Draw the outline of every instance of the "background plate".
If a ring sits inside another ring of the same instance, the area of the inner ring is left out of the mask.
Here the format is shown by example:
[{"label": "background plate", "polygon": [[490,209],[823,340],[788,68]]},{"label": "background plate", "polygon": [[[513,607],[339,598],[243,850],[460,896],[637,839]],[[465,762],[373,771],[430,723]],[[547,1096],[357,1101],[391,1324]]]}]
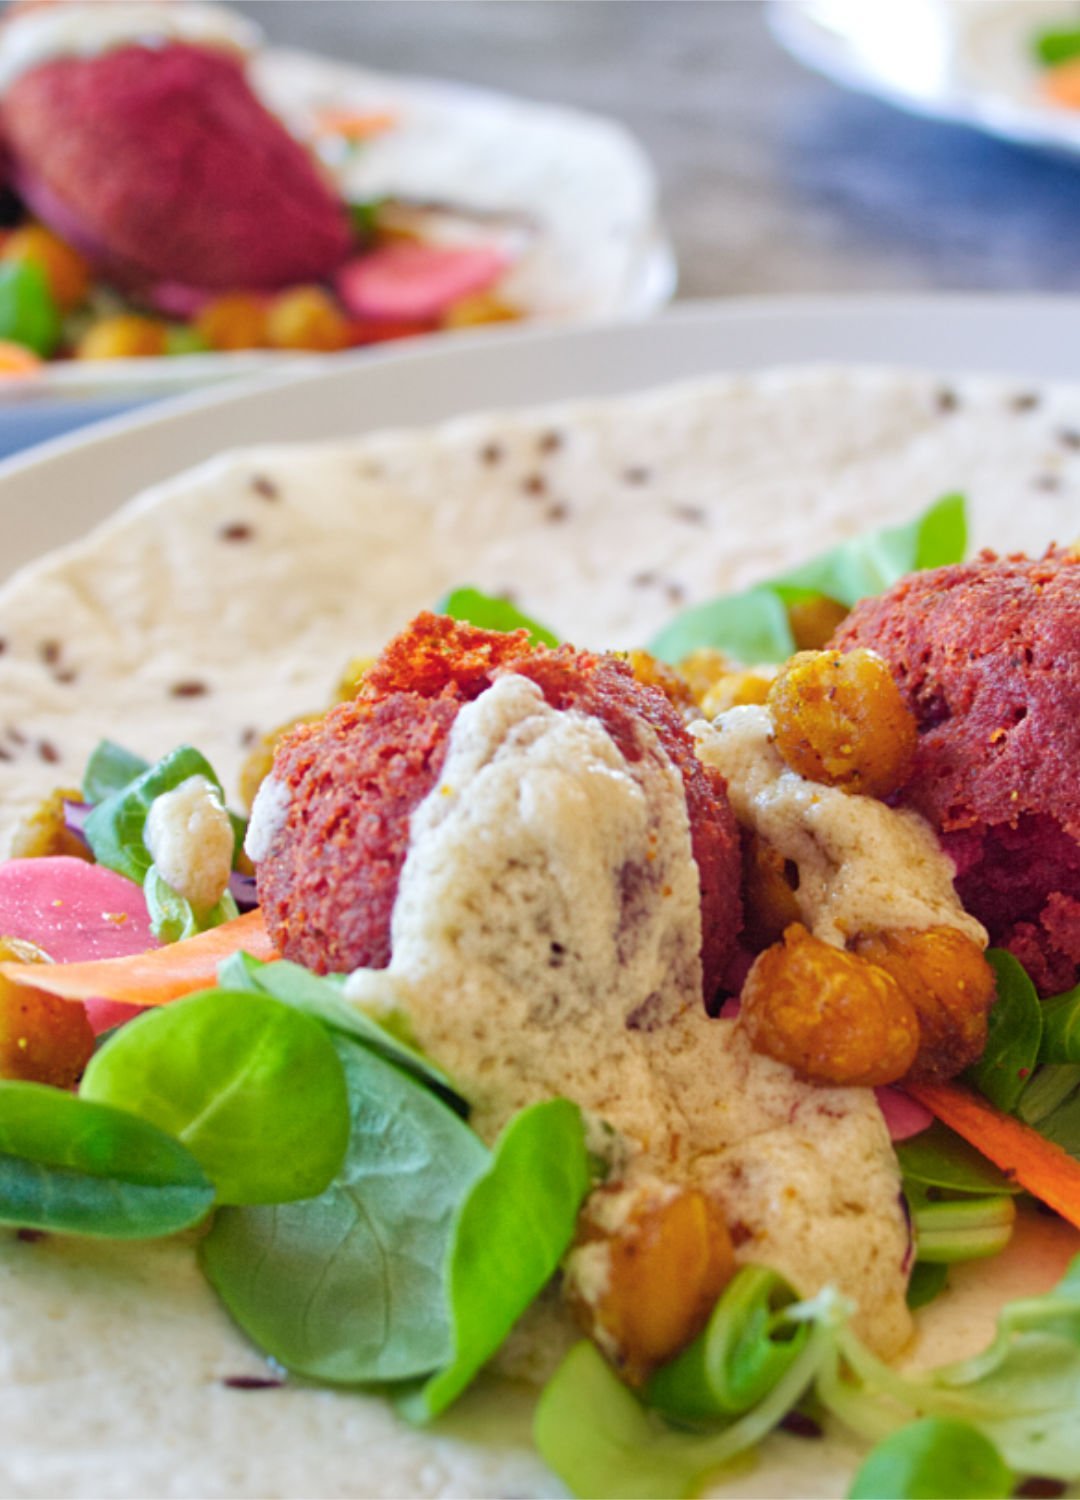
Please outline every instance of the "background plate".
[{"label": "background plate", "polygon": [[979,129],[1015,143],[1061,154],[1080,155],[1080,112],[1053,106],[1039,92],[1040,73],[1032,48],[1033,38],[1048,28],[1080,28],[1080,7],[1071,0],[872,0],[772,0],[769,10],[771,27],[778,40],[801,62],[847,87],[872,94],[912,112]]},{"label": "background plate", "polygon": [[607,397],[723,371],[755,370],[779,364],[864,363],[957,372],[1013,374],[1019,379],[1075,379],[1080,338],[1080,298],[916,298],[865,299],[767,299],[683,305],[648,323],[606,325],[566,330],[509,328],[440,342],[422,341],[336,362],[301,374],[285,374],[163,402],[149,411],[112,419],[0,463],[1,577],[44,551],[75,539],[137,492],[228,448],[267,442],[332,440],[394,426],[428,425],[469,411],[517,407],[588,396]]}]

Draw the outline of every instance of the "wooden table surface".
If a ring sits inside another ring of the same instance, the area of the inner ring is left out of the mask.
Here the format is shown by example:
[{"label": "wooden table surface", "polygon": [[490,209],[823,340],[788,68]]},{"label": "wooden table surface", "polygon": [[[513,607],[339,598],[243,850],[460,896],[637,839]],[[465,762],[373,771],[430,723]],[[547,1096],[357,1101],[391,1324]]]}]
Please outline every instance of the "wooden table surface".
[{"label": "wooden table surface", "polygon": [[271,39],[386,69],[449,77],[600,111],[623,121],[646,147],[659,173],[664,216],[677,249],[681,296],[787,292],[943,290],[1072,291],[1080,289],[1080,169],[955,127],[914,119],[873,100],[848,93],[797,66],[769,36],[765,5],[755,0],[425,0],[248,0],[239,7],[258,18]]}]

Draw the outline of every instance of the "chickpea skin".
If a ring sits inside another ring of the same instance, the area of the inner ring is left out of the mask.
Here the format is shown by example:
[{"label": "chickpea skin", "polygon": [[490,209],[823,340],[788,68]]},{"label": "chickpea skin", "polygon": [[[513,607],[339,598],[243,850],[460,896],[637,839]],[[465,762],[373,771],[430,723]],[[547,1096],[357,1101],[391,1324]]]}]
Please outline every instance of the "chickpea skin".
[{"label": "chickpea skin", "polygon": [[753,1048],[791,1067],[802,1078],[821,1085],[879,1086],[896,1081],[908,1072],[918,1052],[920,1032],[915,1007],[891,974],[862,958],[814,937],[799,923],[787,927],[783,940],[758,955],[744,983],[738,1024],[746,1030]]},{"label": "chickpea skin", "polygon": [[852,945],[856,953],[891,974],[913,1005],[918,1017],[920,1044],[910,1075],[913,1079],[934,1080],[951,1079],[981,1056],[986,1046],[988,1013],[995,997],[995,976],[977,944],[953,927],[936,927],[923,931],[903,929],[858,936]]}]

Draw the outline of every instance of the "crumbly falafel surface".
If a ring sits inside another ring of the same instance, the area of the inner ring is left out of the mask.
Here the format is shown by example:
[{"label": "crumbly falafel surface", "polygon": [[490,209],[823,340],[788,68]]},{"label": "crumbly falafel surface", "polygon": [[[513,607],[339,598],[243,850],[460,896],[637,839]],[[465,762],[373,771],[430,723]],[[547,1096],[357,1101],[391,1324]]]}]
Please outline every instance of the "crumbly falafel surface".
[{"label": "crumbly falafel surface", "polygon": [[1053,547],[1040,559],[984,553],[968,563],[910,575],[882,596],[859,603],[832,639],[838,648],[871,647],[886,659],[919,725],[919,741],[913,773],[901,797],[930,820],[957,867],[956,887],[966,908],[986,925],[994,942],[1010,948],[1027,967],[1044,995],[1071,987],[1080,977],[1080,578],[1080,552]]},{"label": "crumbly falafel surface", "polygon": [[711,998],[733,953],[741,922],[740,865],[737,831],[720,775],[700,764],[681,718],[660,690],[639,684],[628,665],[613,656],[532,646],[524,631],[507,634],[486,631],[439,616],[422,614],[392,642],[368,673],[360,696],[312,724],[302,725],[284,739],[275,756],[273,778],[287,790],[288,812],[258,870],[259,896],[270,933],[281,952],[319,972],[386,966],[390,959],[390,923],[398,881],[407,851],[411,813],[437,783],[452,726],[460,707],[481,695],[500,673],[510,671],[536,682],[550,708],[579,711],[599,719],[624,757],[633,763],[643,754],[639,734],[643,721],[649,725],[682,777],[702,900],[702,957],[705,998]]}]

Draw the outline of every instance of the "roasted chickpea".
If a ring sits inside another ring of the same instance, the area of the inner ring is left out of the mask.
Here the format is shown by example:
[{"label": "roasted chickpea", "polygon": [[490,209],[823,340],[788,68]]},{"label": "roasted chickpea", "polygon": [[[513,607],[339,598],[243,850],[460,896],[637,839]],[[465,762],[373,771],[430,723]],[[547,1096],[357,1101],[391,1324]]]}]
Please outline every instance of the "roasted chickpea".
[{"label": "roasted chickpea", "polygon": [[633,650],[623,655],[633,671],[635,679],[643,685],[658,688],[678,711],[688,714],[693,710],[696,718],[696,701],[686,681],[674,668],[643,650]]},{"label": "roasted chickpea", "polygon": [[27,224],[14,230],[4,242],[2,256],[4,260],[27,261],[40,267],[55,302],[62,311],[69,312],[86,299],[90,282],[90,266],[83,256],[66,242],[42,225]]},{"label": "roasted chickpea", "polygon": [[65,855],[92,861],[93,857],[84,841],[68,829],[65,822],[64,805],[67,801],[82,802],[82,793],[77,789],[61,788],[54,791],[21,820],[13,836],[10,853],[12,858],[32,858]]},{"label": "roasted chickpea", "polygon": [[521,320],[522,314],[518,309],[490,292],[468,295],[452,304],[440,321],[445,329],[459,329],[489,324]]},{"label": "roasted chickpea", "polygon": [[265,347],[267,342],[267,313],[263,299],[247,293],[234,293],[211,300],[200,310],[195,320],[195,328],[214,351],[240,351]]},{"label": "roasted chickpea", "polygon": [[281,293],[272,300],[265,314],[265,330],[267,342],[274,348],[320,352],[335,352],[343,349],[349,344],[350,332],[349,321],[333,297],[320,286],[303,286]]},{"label": "roasted chickpea", "polygon": [[105,318],[93,323],[76,345],[76,358],[90,360],[163,356],[167,350],[167,330],[164,324],[156,320],[134,314],[121,314]]},{"label": "roasted chickpea", "polygon": [[858,649],[845,653],[837,651],[801,652],[790,659],[773,683],[767,698],[774,724],[777,748],[789,766],[803,777],[851,792],[883,798],[899,788],[910,774],[917,737],[915,720],[902,698],[886,663],[870,650]]},{"label": "roasted chickpea", "polygon": [[848,613],[847,607],[824,595],[815,595],[810,598],[789,604],[787,608],[788,620],[796,646],[799,651],[823,649]]},{"label": "roasted chickpea", "polygon": [[719,679],[734,670],[734,664],[724,653],[714,648],[699,648],[680,661],[676,670],[687,684],[696,702],[700,704],[706,695]]},{"label": "roasted chickpea", "polygon": [[756,671],[733,671],[725,674],[718,678],[702,699],[701,708],[704,716],[710,720],[733,707],[761,704],[766,702],[772,683],[772,677]]},{"label": "roasted chickpea", "polygon": [[914,1006],[919,1023],[920,1043],[910,1076],[916,1079],[947,1079],[955,1076],[981,1056],[986,1046],[988,1014],[995,995],[995,976],[977,944],[953,927],[937,927],[922,931],[906,929],[859,936],[852,945],[856,953],[890,974]]},{"label": "roasted chickpea", "polygon": [[630,1383],[642,1384],[651,1371],[671,1358],[702,1330],[721,1292],[735,1272],[734,1254],[727,1227],[715,1202],[697,1189],[653,1181],[631,1188],[615,1182],[595,1190],[581,1213],[575,1251],[568,1258],[566,1292],[579,1320]]},{"label": "roasted chickpea", "polygon": [[[0,1077],[47,1084],[60,1088],[70,1088],[77,1082],[94,1050],[94,1036],[83,1005],[55,997],[37,989],[0,977]],[[0,961],[25,963],[30,973],[34,964],[48,961],[45,954],[33,945],[13,938],[0,939]]]},{"label": "roasted chickpea", "polygon": [[789,926],[799,921],[800,911],[795,895],[798,879],[797,868],[763,837],[746,829],[742,836],[744,915],[744,940],[754,952],[778,941]]},{"label": "roasted chickpea", "polygon": [[889,973],[866,960],[813,937],[802,925],[795,923],[786,930],[783,941],[765,950],[754,962],[744,984],[738,1024],[747,1031],[753,1048],[791,1067],[804,1079],[823,1085],[877,1086],[896,1081],[909,1071],[919,1047],[919,1025],[915,1007]]}]

